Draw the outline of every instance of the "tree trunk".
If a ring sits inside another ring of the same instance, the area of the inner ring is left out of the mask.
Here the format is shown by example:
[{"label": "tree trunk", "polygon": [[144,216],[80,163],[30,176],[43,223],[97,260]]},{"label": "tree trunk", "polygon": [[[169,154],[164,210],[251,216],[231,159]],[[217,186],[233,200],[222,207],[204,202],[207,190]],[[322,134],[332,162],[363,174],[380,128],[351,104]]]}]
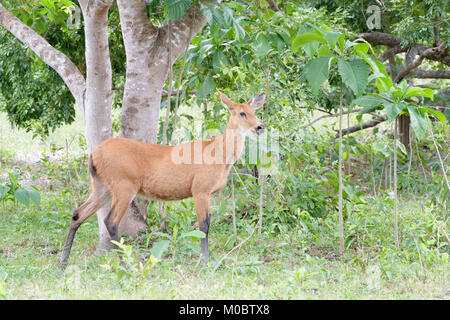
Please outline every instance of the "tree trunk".
[{"label": "tree trunk", "polygon": [[399,118],[399,130],[400,142],[404,144],[406,148],[410,148],[410,117],[406,114],[402,114]]},{"label": "tree trunk", "polygon": [[[108,39],[108,12],[111,5],[112,1],[94,2],[87,0],[80,0],[79,2],[83,13],[85,29],[86,57],[86,66],[87,74],[86,79],[85,108],[84,115],[85,133],[88,151],[90,154],[102,141],[112,138],[112,126],[111,113],[112,99],[111,95],[112,89],[112,73],[110,59]],[[97,213],[97,217],[99,229],[99,248],[110,248],[111,246],[109,234],[104,223],[105,219],[109,213],[110,207],[103,207]]]}]

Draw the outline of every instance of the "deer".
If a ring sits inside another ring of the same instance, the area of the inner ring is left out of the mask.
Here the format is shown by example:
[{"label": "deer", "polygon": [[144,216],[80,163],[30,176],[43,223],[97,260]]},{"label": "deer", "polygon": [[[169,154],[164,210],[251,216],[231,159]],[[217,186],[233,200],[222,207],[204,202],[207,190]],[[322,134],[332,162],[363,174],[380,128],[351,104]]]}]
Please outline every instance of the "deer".
[{"label": "deer", "polygon": [[154,200],[170,201],[193,198],[199,229],[206,235],[201,240],[201,261],[207,263],[209,254],[208,245],[208,234],[210,223],[210,198],[225,186],[230,170],[243,152],[246,135],[260,135],[266,128],[255,116],[255,111],[265,103],[265,93],[257,93],[248,102],[243,104],[234,102],[218,90],[221,102],[231,113],[225,132],[217,137],[206,140],[198,140],[173,146],[146,143],[125,138],[112,138],[104,141],[88,156],[88,167],[91,178],[91,193],[83,204],[73,211],[67,236],[59,262],[63,268],[67,264],[75,234],[82,223],[101,208],[109,204],[110,210],[104,221],[111,240],[119,241],[118,226],[133,198],[137,195]]}]

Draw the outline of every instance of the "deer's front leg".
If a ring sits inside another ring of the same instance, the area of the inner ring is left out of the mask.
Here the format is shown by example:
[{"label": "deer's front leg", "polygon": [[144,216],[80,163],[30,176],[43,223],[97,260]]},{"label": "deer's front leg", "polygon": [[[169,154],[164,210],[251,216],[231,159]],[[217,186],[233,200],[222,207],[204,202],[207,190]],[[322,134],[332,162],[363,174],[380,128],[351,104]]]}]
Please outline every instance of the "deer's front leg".
[{"label": "deer's front leg", "polygon": [[205,238],[201,239],[201,243],[202,261],[207,264],[209,254],[208,247],[208,234],[210,222],[209,208],[210,204],[210,195],[203,193],[193,195],[194,199],[195,205],[198,222],[200,231],[204,232],[206,234]]}]

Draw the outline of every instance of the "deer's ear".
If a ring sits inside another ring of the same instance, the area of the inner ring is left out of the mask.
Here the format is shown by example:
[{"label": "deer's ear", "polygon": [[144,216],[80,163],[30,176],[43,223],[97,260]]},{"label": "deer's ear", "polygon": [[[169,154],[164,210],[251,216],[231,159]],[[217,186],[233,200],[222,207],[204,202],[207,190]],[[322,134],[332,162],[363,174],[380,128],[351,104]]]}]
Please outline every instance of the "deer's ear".
[{"label": "deer's ear", "polygon": [[230,110],[234,109],[235,103],[232,101],[224,94],[218,90],[217,91],[221,100],[222,104]]},{"label": "deer's ear", "polygon": [[257,109],[261,107],[265,102],[266,94],[264,93],[257,93],[252,97],[248,103],[251,108],[253,109]]}]

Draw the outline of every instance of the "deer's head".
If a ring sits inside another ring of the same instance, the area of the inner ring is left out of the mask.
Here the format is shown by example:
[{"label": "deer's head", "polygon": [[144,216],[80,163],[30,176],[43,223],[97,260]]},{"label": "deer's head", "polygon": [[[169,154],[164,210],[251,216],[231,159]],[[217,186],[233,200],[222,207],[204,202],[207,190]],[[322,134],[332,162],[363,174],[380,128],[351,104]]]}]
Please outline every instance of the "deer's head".
[{"label": "deer's head", "polygon": [[265,93],[258,93],[253,96],[247,103],[242,104],[231,101],[226,95],[219,91],[218,91],[222,104],[227,107],[231,114],[231,116],[228,124],[228,128],[239,130],[240,134],[246,135],[250,133],[258,135],[262,133],[265,129],[264,125],[260,123],[255,114],[255,110],[259,108],[264,104],[265,100]]}]

